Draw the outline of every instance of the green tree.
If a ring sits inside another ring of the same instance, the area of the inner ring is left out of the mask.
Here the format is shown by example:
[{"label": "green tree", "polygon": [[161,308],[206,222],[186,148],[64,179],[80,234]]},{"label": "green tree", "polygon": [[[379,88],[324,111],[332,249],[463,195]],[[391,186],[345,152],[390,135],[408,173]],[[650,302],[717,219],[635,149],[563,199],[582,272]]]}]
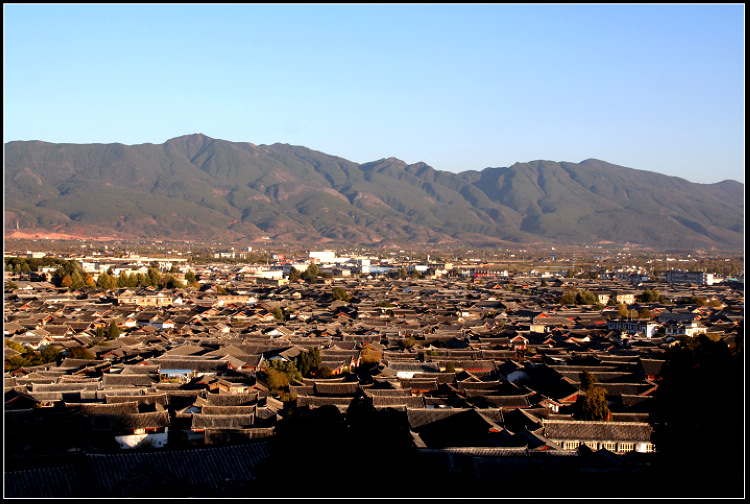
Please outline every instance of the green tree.
[{"label": "green tree", "polygon": [[294,282],[299,281],[299,280],[301,276],[300,272],[294,267],[291,267],[289,274],[288,279],[290,282]]},{"label": "green tree", "polygon": [[311,263],[308,267],[305,272],[305,277],[309,279],[313,284],[315,280],[320,273],[318,267],[315,263]]},{"label": "green tree", "polygon": [[65,274],[62,278],[61,282],[61,286],[66,288],[71,289],[73,284],[71,275],[69,274]]},{"label": "green tree", "polygon": [[625,318],[629,316],[629,311],[627,307],[624,303],[621,303],[617,305],[618,311],[618,316]]},{"label": "green tree", "polygon": [[579,378],[581,381],[581,386],[583,391],[586,392],[598,381],[595,375],[588,371],[584,370],[579,374]]},{"label": "green tree", "polygon": [[576,304],[576,300],[578,291],[574,288],[568,288],[560,297],[557,302],[563,305],[572,305]]},{"label": "green tree", "polygon": [[302,380],[302,375],[296,367],[295,361],[286,361],[282,359],[273,359],[267,362],[264,372],[267,378],[269,387],[272,391],[277,393],[281,390],[286,389],[293,380]]},{"label": "green tree", "polygon": [[288,387],[290,383],[288,374],[278,369],[272,367],[266,368],[267,383],[271,391],[278,393],[279,391]]},{"label": "green tree", "polygon": [[593,293],[587,290],[583,290],[576,293],[576,304],[581,305],[596,305],[598,301],[597,296]]},{"label": "green tree", "polygon": [[445,372],[450,373],[455,373],[456,371],[455,366],[453,362],[448,362],[446,363]]},{"label": "green tree", "polygon": [[5,346],[14,350],[22,354],[26,353],[30,350],[21,344],[15,341],[10,341],[12,340],[5,339]]},{"label": "green tree", "polygon": [[105,335],[104,328],[100,326],[96,328],[95,333],[95,337],[100,338],[105,338]]},{"label": "green tree", "polygon": [[380,362],[383,356],[383,352],[375,348],[368,344],[363,347],[360,352],[360,361],[363,365],[376,364]]},{"label": "green tree", "polygon": [[93,275],[89,274],[87,274],[84,279],[84,288],[88,289],[92,289],[96,288],[96,284],[94,280]]},{"label": "green tree", "polygon": [[408,277],[408,274],[406,268],[403,266],[402,266],[399,272],[399,278],[404,279]]},{"label": "green tree", "polygon": [[658,298],[658,294],[654,289],[646,288],[638,297],[639,301],[649,303],[656,301]]},{"label": "green tree", "polygon": [[108,290],[112,288],[112,279],[107,272],[103,272],[97,277],[96,285],[99,289]]},{"label": "green tree", "polygon": [[403,348],[409,349],[410,348],[414,347],[416,343],[416,339],[412,336],[407,336],[409,337],[401,338],[399,341],[399,345]]},{"label": "green tree", "polygon": [[76,359],[94,360],[95,356],[90,352],[84,348],[79,346],[80,347],[73,347],[68,350],[68,357]]},{"label": "green tree", "polygon": [[185,273],[184,277],[186,282],[191,285],[196,282],[197,282],[197,279],[194,272],[191,270],[187,270]]},{"label": "green tree", "polygon": [[606,390],[601,387],[592,386],[587,389],[584,399],[580,402],[580,407],[578,411],[578,419],[589,421],[604,421],[608,420],[610,412],[608,406],[608,402],[606,398]]},{"label": "green tree", "polygon": [[638,317],[641,318],[646,318],[650,319],[652,317],[652,313],[650,309],[645,308],[638,311]]},{"label": "green tree", "polygon": [[316,346],[300,353],[295,360],[296,367],[299,370],[303,377],[310,377],[321,367],[322,359],[319,349]]},{"label": "green tree", "polygon": [[707,301],[705,298],[698,296],[694,295],[692,296],[686,300],[686,304],[694,304],[699,306],[703,306],[707,305]]},{"label": "green tree", "polygon": [[147,270],[147,285],[155,288],[159,287],[161,279],[161,274],[157,268],[152,267]]},{"label": "green tree", "polygon": [[322,365],[314,371],[313,376],[317,378],[322,378],[324,379],[329,378],[333,375],[332,371],[328,366]]},{"label": "green tree", "polygon": [[129,285],[129,277],[130,275],[124,270],[122,270],[118,273],[117,278],[117,286],[122,288],[124,287],[128,287]]},{"label": "green tree", "polygon": [[116,320],[112,320],[110,324],[108,333],[107,334],[107,339],[109,340],[113,340],[119,338],[120,335],[120,331],[117,323]]},{"label": "green tree", "polygon": [[71,275],[71,288],[75,290],[83,289],[84,285],[84,278],[82,274],[76,269]]},{"label": "green tree", "polygon": [[351,301],[351,296],[346,290],[341,287],[333,287],[331,294],[332,300]]},{"label": "green tree", "polygon": [[4,358],[4,367],[5,371],[13,371],[18,369],[27,364],[26,363],[26,359],[21,355],[17,355],[13,356]]},{"label": "green tree", "polygon": [[39,352],[40,356],[44,363],[56,362],[61,355],[61,351],[59,347],[51,345],[47,345],[40,348]]},{"label": "green tree", "polygon": [[176,278],[171,274],[167,274],[165,278],[165,285],[167,289],[179,289],[184,288],[184,284],[180,280]]}]

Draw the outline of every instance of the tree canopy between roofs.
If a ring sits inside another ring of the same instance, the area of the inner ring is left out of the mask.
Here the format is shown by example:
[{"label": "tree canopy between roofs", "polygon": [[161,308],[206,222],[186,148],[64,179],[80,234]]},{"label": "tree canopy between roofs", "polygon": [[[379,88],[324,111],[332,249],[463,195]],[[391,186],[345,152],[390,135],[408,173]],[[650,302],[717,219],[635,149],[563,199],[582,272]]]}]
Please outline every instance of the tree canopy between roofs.
[{"label": "tree canopy between roofs", "polygon": [[684,486],[688,485],[693,496],[721,496],[744,478],[744,443],[742,437],[745,411],[742,396],[737,395],[735,384],[744,383],[744,346],[741,342],[733,351],[721,340],[714,341],[704,334],[695,337],[686,337],[680,344],[668,350],[666,362],[662,368],[658,387],[654,394],[654,405],[650,420],[654,429],[652,440],[658,448],[659,464],[668,476],[664,479],[665,491],[684,491]]}]

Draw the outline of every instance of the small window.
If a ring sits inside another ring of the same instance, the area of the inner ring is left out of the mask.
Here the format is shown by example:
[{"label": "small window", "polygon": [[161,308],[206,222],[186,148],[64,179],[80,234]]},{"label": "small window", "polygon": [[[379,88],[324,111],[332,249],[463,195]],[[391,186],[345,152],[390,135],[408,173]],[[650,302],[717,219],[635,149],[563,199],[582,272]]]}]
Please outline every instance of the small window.
[{"label": "small window", "polygon": [[644,451],[647,453],[652,453],[655,451],[652,443],[645,443],[644,446]]},{"label": "small window", "polygon": [[597,450],[597,447],[598,443],[594,441],[588,441],[584,444],[588,447],[593,450]]},{"label": "small window", "polygon": [[564,443],[564,448],[567,449],[571,449],[569,450],[575,449],[579,447],[580,443],[579,441],[568,441]]},{"label": "small window", "polygon": [[629,452],[633,451],[634,447],[634,443],[620,443],[619,446],[619,451],[622,452]]},{"label": "small window", "polygon": [[616,449],[616,443],[612,442],[606,442],[602,443],[604,449],[611,451],[615,451]]}]

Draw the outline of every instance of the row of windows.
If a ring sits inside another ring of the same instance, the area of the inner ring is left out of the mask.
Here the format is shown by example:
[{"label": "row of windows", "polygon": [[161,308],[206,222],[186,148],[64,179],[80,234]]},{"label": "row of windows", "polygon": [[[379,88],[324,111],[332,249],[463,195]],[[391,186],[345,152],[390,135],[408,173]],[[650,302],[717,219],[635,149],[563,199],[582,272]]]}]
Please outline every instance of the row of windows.
[{"label": "row of windows", "polygon": [[[583,442],[577,441],[563,441],[563,449],[573,450],[584,444],[593,450],[604,449],[614,452],[619,452],[624,453],[633,451],[635,448],[635,443],[629,442],[618,443],[614,442],[604,442],[600,443],[595,441],[589,441]],[[652,443],[644,443],[644,451],[650,453],[654,451]]]}]

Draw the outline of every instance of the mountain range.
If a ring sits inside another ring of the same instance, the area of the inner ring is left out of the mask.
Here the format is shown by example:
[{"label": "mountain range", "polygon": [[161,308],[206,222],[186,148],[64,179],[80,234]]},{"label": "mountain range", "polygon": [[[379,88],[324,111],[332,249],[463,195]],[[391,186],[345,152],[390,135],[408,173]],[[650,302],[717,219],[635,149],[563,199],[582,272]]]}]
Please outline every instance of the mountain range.
[{"label": "mountain range", "polygon": [[195,133],[171,139],[162,144],[81,144],[16,141],[5,143],[5,235],[104,237],[129,239],[278,241],[305,244],[465,246],[628,244],[659,250],[744,250],[744,184],[729,180],[714,184],[697,184],[678,178],[590,159],[577,163],[541,160],[457,173],[436,170],[424,163],[409,164],[392,157],[361,164],[300,146],[284,144],[262,145],[226,141]]}]

